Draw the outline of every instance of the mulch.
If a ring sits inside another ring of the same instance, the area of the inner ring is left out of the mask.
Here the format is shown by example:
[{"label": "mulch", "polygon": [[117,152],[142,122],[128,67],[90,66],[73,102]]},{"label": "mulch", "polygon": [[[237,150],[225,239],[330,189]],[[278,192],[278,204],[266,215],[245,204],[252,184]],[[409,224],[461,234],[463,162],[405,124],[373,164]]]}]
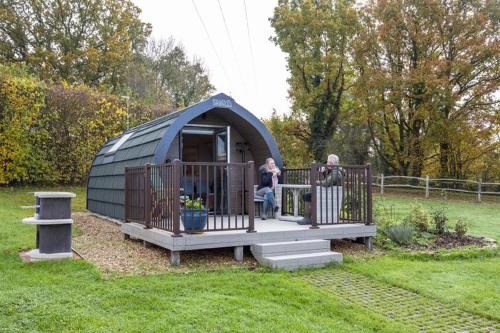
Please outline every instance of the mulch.
[{"label": "mulch", "polygon": [[227,248],[181,252],[181,266],[171,266],[170,261],[170,251],[156,246],[144,247],[143,241],[131,239],[124,240],[119,225],[88,213],[77,213],[73,215],[74,222],[79,234],[73,238],[73,248],[82,258],[95,264],[103,274],[135,275],[140,274],[156,274],[166,272],[178,272],[203,271],[232,268],[242,268],[253,269],[258,265],[249,252],[245,253],[244,262],[240,264],[234,260],[233,248]]},{"label": "mulch", "polygon": [[408,246],[409,249],[414,250],[429,250],[450,249],[469,246],[486,247],[492,247],[496,246],[496,242],[494,240],[482,237],[469,236],[467,235],[460,237],[455,233],[446,232],[441,235],[438,235],[435,240],[426,245],[415,244]]}]

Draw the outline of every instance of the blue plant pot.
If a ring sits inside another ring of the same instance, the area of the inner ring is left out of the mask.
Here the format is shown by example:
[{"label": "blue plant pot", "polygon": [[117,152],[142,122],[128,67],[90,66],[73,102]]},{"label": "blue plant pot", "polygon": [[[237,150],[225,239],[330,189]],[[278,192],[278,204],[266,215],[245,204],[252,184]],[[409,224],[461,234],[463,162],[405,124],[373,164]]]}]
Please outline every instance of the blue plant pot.
[{"label": "blue plant pot", "polygon": [[182,209],[181,215],[181,219],[183,223],[185,231],[189,233],[198,233],[203,231],[206,225],[207,215],[207,209]]}]

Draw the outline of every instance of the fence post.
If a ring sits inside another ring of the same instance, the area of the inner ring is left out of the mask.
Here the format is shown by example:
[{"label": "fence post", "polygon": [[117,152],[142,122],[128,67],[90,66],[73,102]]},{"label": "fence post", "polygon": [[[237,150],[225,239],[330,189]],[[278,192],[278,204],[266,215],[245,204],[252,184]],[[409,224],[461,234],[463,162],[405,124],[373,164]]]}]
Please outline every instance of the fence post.
[{"label": "fence post", "polygon": [[173,207],[172,211],[173,233],[173,237],[181,237],[180,230],[180,189],[181,167],[180,160],[176,159],[173,163]]},{"label": "fence post", "polygon": [[477,201],[480,202],[481,202],[481,195],[482,185],[482,181],[481,176],[478,181],[478,190]]},{"label": "fence post", "polygon": [[310,178],[311,192],[311,225],[310,229],[318,229],[317,222],[317,191],[318,169],[318,165],[314,164],[311,164]]},{"label": "fence post", "polygon": [[372,171],[371,164],[367,164],[367,217],[366,224],[370,226],[373,222],[372,217]]},{"label": "fence post", "polygon": [[152,211],[151,188],[151,165],[149,162],[145,167],[145,221],[145,228],[151,228],[150,223],[151,225]]},{"label": "fence post", "polygon": [[249,222],[249,226],[247,232],[250,233],[255,232],[254,221],[254,215],[255,211],[254,204],[254,171],[255,173],[254,166],[254,161],[247,161],[247,177],[246,181],[247,187],[247,211]]},{"label": "fence post", "polygon": [[383,195],[384,193],[384,175],[385,174],[381,173],[380,180],[380,194]]},{"label": "fence post", "polygon": [[429,177],[430,176],[426,175],[425,182],[425,198],[429,198]]}]

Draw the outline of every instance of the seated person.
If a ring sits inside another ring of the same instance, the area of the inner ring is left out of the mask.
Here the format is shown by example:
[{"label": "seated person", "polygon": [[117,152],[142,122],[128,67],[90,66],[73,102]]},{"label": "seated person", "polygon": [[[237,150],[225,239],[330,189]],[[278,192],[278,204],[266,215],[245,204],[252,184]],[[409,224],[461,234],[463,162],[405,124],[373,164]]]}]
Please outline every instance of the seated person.
[{"label": "seated person", "polygon": [[263,221],[267,219],[267,212],[270,204],[273,209],[275,213],[279,208],[275,201],[273,190],[278,183],[278,177],[281,173],[279,169],[276,167],[275,162],[272,158],[267,158],[265,164],[262,168],[258,169],[261,174],[261,179],[260,184],[257,188],[256,196],[263,197],[263,212],[261,217]]},{"label": "seated person", "polygon": [[[321,174],[321,180],[317,181],[317,185],[324,187],[340,186],[342,183],[342,171],[340,167],[335,169],[328,166],[333,166],[339,164],[339,160],[338,156],[334,154],[330,154],[327,159],[326,163],[328,167],[322,167]],[[303,193],[304,207],[304,218],[296,223],[303,225],[307,224],[311,224],[311,192]]]}]

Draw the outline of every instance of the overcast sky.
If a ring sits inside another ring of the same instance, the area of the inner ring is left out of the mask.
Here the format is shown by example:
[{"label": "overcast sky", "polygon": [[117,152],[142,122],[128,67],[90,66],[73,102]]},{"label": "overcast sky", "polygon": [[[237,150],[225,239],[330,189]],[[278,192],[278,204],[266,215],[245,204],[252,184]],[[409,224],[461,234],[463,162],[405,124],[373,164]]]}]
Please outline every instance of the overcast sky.
[{"label": "overcast sky", "polygon": [[[219,8],[219,0],[193,0],[174,0],[153,1],[149,0],[133,0],[142,10],[141,17],[143,21],[151,23],[153,28],[152,36],[157,39],[171,36],[182,44],[190,57],[196,56],[202,59],[217,92],[223,92],[231,96],[240,104],[259,117],[270,117],[273,107],[280,113],[288,112],[290,107],[287,97],[288,86],[285,54],[268,39],[274,33],[269,21],[277,1],[265,0],[246,0],[251,43],[254,57],[252,55],[248,36],[244,0],[220,0]],[[229,36],[226,30],[220,7],[226,20]],[[205,25],[208,32],[208,38],[201,22]],[[195,9],[195,4],[201,17],[201,21]],[[234,48],[234,53],[230,40]]]}]

